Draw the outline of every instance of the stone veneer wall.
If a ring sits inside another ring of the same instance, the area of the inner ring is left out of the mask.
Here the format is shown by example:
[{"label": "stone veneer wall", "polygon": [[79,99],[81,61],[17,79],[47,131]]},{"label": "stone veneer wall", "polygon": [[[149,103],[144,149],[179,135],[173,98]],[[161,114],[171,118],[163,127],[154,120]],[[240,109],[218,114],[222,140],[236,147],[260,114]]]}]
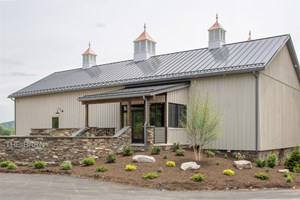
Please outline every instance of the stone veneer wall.
[{"label": "stone veneer wall", "polygon": [[38,161],[42,160],[54,164],[58,164],[64,161],[70,161],[75,164],[80,164],[83,158],[90,156],[96,158],[104,156],[110,151],[120,152],[123,146],[131,144],[131,128],[130,128],[118,137],[102,136],[104,137],[59,137],[37,136],[6,136],[0,137],[0,161],[7,160],[11,160],[17,163],[21,163],[25,164],[31,162]]},{"label": "stone veneer wall", "polygon": [[79,130],[78,128],[66,128],[52,129],[47,128],[43,129],[31,129],[31,131],[30,135],[37,136],[47,136],[60,137],[71,136],[72,134],[73,133]]}]

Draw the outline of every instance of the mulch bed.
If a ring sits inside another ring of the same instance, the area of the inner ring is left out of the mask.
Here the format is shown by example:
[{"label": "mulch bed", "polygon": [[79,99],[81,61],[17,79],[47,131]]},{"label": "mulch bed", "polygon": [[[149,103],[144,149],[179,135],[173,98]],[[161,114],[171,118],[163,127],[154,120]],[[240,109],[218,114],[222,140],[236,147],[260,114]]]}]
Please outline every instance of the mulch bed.
[{"label": "mulch bed", "polygon": [[[16,170],[7,170],[0,167],[0,172],[5,173],[47,174],[60,174],[92,178],[112,182],[132,185],[140,187],[144,187],[165,190],[215,190],[250,189],[277,188],[300,188],[300,175],[294,173],[294,179],[292,183],[287,183],[285,178],[282,173],[277,172],[279,168],[283,170],[284,166],[277,166],[274,168],[258,168],[253,164],[253,169],[243,170],[239,170],[233,167],[234,158],[229,158],[225,159],[221,154],[211,158],[204,157],[202,161],[197,163],[201,165],[201,168],[197,170],[192,170],[184,171],[180,170],[181,163],[185,162],[194,161],[193,151],[187,150],[184,157],[175,156],[175,153],[171,151],[163,151],[158,155],[152,155],[156,158],[156,163],[132,163],[131,158],[133,156],[125,157],[121,155],[117,155],[116,163],[107,164],[105,157],[99,158],[94,166],[75,166],[69,171],[60,170],[59,166],[48,166],[44,169],[40,170],[36,169],[32,169],[26,166],[21,166]],[[141,178],[143,174],[149,172],[154,172],[161,167],[163,172],[158,173],[158,178],[150,180]],[[270,171],[266,173],[270,176],[270,180],[261,180],[254,177],[255,172],[256,173],[264,172],[267,169]],[[200,173],[205,174],[205,180],[201,182],[194,182],[191,180],[191,176],[196,173]],[[124,170],[127,164],[133,164],[137,166],[137,170],[129,172]],[[235,171],[235,175],[231,177],[222,174],[224,169],[231,169]],[[104,165],[108,167],[108,172],[96,172],[96,168],[101,165]],[[176,167],[167,167],[165,164],[167,160],[171,160],[176,162]],[[151,155],[149,152],[138,152],[137,154]],[[221,164],[216,165],[217,161]],[[167,159],[163,159],[165,155]]]}]

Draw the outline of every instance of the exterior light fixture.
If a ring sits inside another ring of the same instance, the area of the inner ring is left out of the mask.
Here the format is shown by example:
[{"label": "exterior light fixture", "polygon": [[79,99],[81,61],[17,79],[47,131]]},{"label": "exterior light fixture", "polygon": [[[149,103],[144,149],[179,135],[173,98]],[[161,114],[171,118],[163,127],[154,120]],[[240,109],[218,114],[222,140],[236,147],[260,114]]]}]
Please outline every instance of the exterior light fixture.
[{"label": "exterior light fixture", "polygon": [[65,112],[60,108],[58,108],[56,113],[54,114],[58,114],[57,115],[63,112]]}]

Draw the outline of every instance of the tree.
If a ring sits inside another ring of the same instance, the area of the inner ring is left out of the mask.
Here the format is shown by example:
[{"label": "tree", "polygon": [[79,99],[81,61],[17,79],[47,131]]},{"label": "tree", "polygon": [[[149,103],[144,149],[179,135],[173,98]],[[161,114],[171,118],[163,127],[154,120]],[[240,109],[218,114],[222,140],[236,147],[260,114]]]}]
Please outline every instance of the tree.
[{"label": "tree", "polygon": [[7,129],[5,129],[1,124],[0,127],[0,135],[10,135],[11,131]]},{"label": "tree", "polygon": [[202,157],[202,151],[205,146],[210,142],[218,138],[219,134],[221,133],[220,129],[221,121],[221,116],[219,112],[214,111],[212,104],[209,101],[208,95],[201,97],[199,93],[194,93],[191,98],[187,107],[187,112],[186,119],[181,121],[185,122],[182,124],[187,130],[191,143],[193,147],[195,159],[196,161],[200,161]]}]

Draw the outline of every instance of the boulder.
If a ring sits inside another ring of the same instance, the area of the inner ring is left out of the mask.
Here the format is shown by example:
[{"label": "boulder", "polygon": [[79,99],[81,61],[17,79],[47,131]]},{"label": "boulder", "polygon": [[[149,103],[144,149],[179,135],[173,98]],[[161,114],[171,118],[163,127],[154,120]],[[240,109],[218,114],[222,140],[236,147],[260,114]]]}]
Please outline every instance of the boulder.
[{"label": "boulder", "polygon": [[145,163],[150,162],[155,162],[155,158],[151,156],[141,155],[136,155],[132,157],[132,161],[135,162],[147,162]]},{"label": "boulder", "polygon": [[252,163],[250,161],[244,160],[237,160],[239,161],[234,161],[234,165],[236,168],[241,170],[242,169],[251,169],[252,167]]},{"label": "boulder", "polygon": [[290,172],[289,169],[281,169],[279,170],[278,171],[278,172],[283,173],[289,173]]},{"label": "boulder", "polygon": [[200,168],[200,164],[199,166],[196,162],[184,162],[186,163],[182,163],[181,166],[181,170],[185,170],[184,171],[186,170],[193,169],[199,169]]}]

